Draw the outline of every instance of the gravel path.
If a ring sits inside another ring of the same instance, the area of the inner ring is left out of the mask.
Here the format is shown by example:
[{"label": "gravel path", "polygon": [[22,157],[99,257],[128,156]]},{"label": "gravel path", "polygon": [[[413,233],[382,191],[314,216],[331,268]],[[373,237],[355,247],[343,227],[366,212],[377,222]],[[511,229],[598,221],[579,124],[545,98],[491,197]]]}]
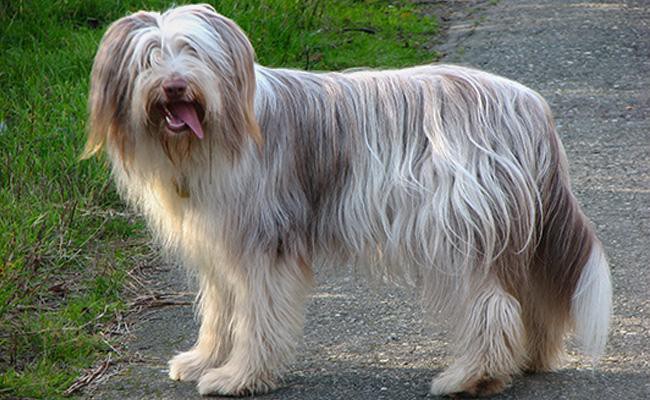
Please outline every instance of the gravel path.
[{"label": "gravel path", "polygon": [[[647,271],[650,249],[650,9],[649,1],[590,2],[513,0],[499,2],[467,17],[467,2],[457,2],[465,11],[452,17],[450,31],[443,50],[447,52],[446,61],[472,65],[519,81],[543,93],[556,113],[559,130],[568,153],[575,192],[596,227],[610,257],[615,289],[615,312],[607,355],[596,372],[589,370],[575,352],[561,372],[522,377],[499,399],[650,399],[650,275]],[[304,343],[298,358],[281,389],[260,399],[415,399],[425,397],[431,377],[450,362],[444,329],[422,322],[422,314],[411,294],[391,287],[368,288],[350,273],[318,274],[319,284],[309,305]],[[153,309],[140,316],[132,329],[126,348],[135,361],[119,365],[84,393],[87,399],[199,399],[193,384],[168,381],[165,362],[176,352],[190,347],[197,331],[189,305]],[[182,273],[173,269],[150,271],[160,291],[186,290],[178,284],[186,281]]]}]

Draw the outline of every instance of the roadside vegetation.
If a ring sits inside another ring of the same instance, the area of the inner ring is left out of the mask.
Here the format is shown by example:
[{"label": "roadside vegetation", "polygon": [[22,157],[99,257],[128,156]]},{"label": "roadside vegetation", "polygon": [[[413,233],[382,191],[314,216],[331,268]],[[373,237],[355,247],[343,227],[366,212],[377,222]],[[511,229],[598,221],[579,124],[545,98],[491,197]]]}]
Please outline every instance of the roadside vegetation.
[{"label": "roadside vegetation", "polygon": [[[129,282],[138,269],[159,261],[141,219],[131,213],[118,198],[109,179],[105,160],[77,161],[83,146],[89,71],[99,41],[109,22],[139,9],[165,10],[173,2],[160,0],[142,1],[78,0],[17,0],[0,2],[0,232],[0,398],[60,398],[85,370],[106,357],[117,343],[108,328],[128,312]],[[438,31],[435,18],[424,15],[411,1],[365,0],[251,0],[226,0],[213,2],[218,11],[236,20],[249,35],[257,52],[258,61],[266,65],[322,70],[356,67],[396,67],[434,61],[436,56],[425,48]]]}]

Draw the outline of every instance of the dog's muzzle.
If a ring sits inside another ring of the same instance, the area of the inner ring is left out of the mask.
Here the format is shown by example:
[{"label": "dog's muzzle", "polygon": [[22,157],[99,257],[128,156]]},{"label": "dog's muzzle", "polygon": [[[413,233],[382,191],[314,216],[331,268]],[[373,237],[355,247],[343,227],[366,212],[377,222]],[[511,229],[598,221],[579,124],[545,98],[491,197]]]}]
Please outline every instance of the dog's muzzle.
[{"label": "dog's muzzle", "polygon": [[188,90],[188,85],[185,79],[176,77],[167,80],[163,82],[162,86],[165,97],[165,102],[161,104],[162,112],[165,118],[166,128],[174,134],[179,134],[185,131],[190,130],[201,140],[204,136],[200,115],[204,113],[201,107],[196,101],[188,100],[187,94]]}]

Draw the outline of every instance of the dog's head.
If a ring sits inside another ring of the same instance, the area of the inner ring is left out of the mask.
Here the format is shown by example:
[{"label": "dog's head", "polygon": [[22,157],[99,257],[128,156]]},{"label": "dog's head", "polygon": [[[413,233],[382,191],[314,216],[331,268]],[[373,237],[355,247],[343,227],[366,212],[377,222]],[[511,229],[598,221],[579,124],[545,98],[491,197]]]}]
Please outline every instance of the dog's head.
[{"label": "dog's head", "polygon": [[162,14],[151,12],[138,12],[114,22],[103,36],[93,65],[89,101],[89,129],[87,143],[82,157],[89,157],[96,153],[106,144],[125,162],[130,158],[133,148],[141,139],[137,135],[150,135],[159,140],[162,150],[172,159],[186,155],[193,147],[206,141],[212,142],[230,156],[236,157],[248,136],[261,145],[260,131],[254,116],[253,105],[255,92],[254,51],[247,37],[234,22],[220,15],[209,5],[192,5],[172,9]]}]

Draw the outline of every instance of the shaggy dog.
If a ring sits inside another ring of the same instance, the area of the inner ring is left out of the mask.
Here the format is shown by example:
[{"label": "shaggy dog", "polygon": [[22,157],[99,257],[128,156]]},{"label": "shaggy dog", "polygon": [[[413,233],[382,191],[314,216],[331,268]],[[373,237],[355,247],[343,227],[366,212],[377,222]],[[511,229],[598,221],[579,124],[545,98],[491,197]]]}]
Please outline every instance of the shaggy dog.
[{"label": "shaggy dog", "polygon": [[268,68],[255,64],[253,47],[238,26],[205,4],[174,8],[164,13],[139,12],[114,22],[101,41],[92,71],[86,158],[106,148],[120,193],[143,213],[163,246],[199,277],[198,310],[202,321],[196,346],[169,361],[169,376],[175,380],[196,380],[201,394],[241,395],[271,391],[293,355],[302,333],[304,305],[312,283],[312,266],[325,264],[367,267],[376,276],[410,284],[420,292],[430,312],[443,311],[454,322],[457,359],[432,382],[432,394],[488,395],[500,392],[522,371],[550,371],[563,353],[563,336],[573,328],[588,352],[598,357],[605,347],[611,304],[609,268],[600,244],[570,189],[566,158],[547,104],[537,93],[515,82],[477,70],[451,65],[431,65],[399,70],[318,73]]}]

